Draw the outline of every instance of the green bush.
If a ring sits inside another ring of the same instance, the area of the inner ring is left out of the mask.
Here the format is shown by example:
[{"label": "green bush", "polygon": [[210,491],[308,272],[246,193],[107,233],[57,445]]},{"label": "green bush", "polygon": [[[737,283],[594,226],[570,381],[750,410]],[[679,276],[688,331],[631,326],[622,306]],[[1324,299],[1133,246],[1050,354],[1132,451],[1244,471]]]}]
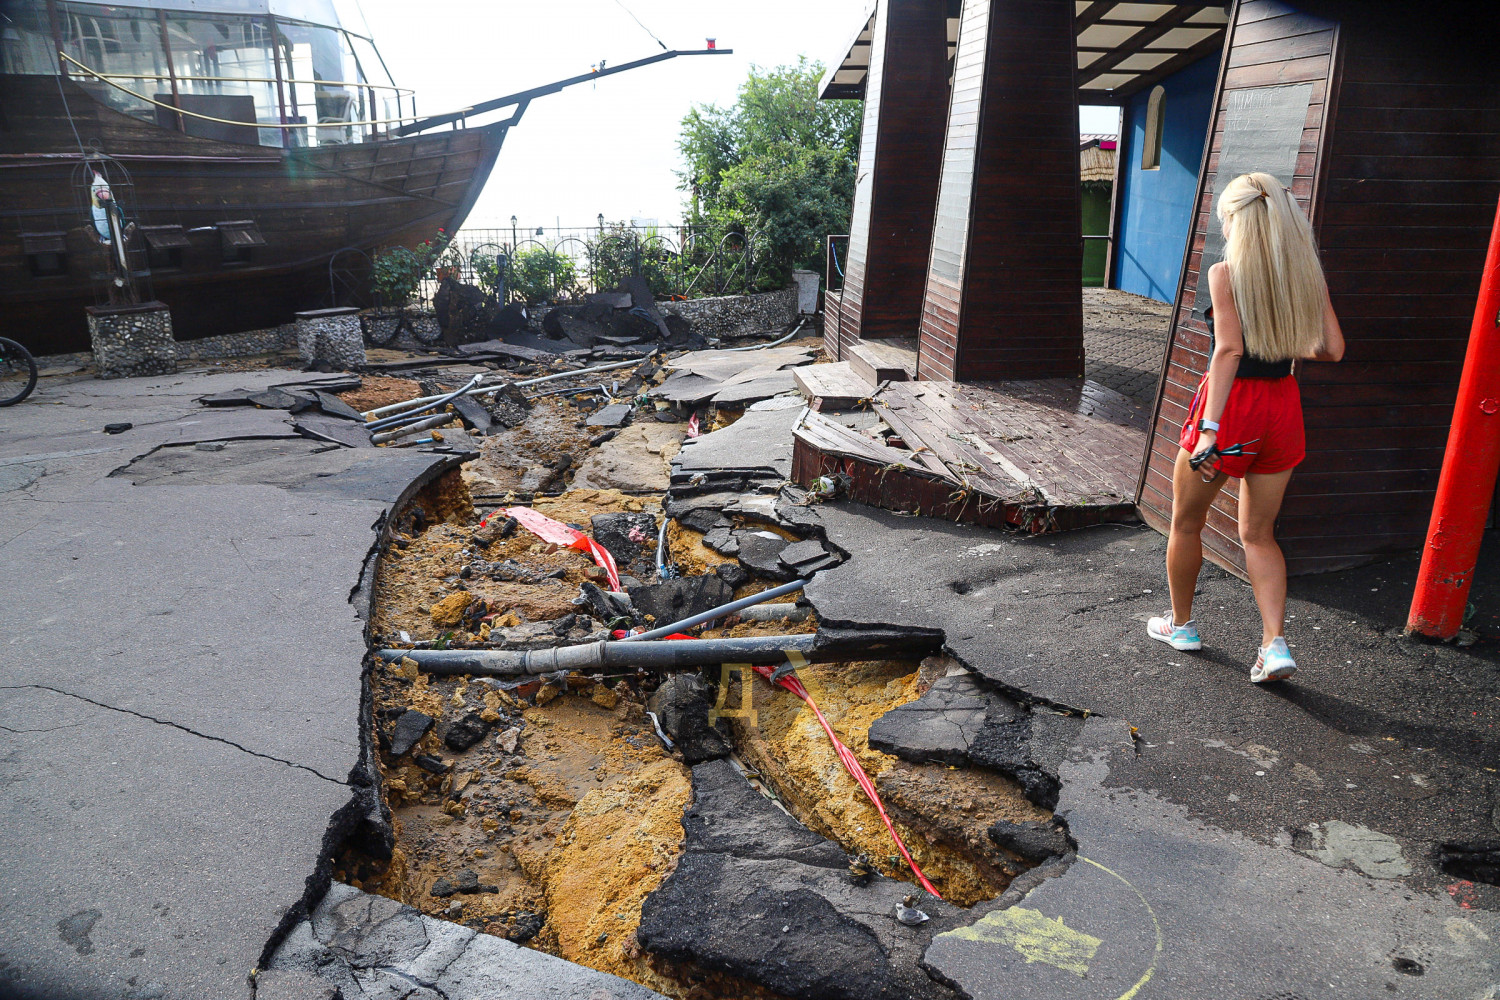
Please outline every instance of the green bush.
[{"label": "green bush", "polygon": [[439,228],[432,239],[424,241],[415,248],[400,246],[386,248],[376,252],[373,258],[371,284],[385,307],[400,309],[410,304],[416,296],[422,281],[430,272],[434,263],[449,245],[451,238],[444,229]]},{"label": "green bush", "polygon": [[655,296],[664,297],[676,292],[679,282],[676,255],[658,240],[656,230],[641,233],[623,225],[617,224],[585,241],[585,253],[595,289],[601,291],[612,290],[639,271]]},{"label": "green bush", "polygon": [[529,304],[539,303],[576,289],[576,275],[574,263],[567,255],[548,248],[536,247],[518,251],[511,259],[511,292]]}]

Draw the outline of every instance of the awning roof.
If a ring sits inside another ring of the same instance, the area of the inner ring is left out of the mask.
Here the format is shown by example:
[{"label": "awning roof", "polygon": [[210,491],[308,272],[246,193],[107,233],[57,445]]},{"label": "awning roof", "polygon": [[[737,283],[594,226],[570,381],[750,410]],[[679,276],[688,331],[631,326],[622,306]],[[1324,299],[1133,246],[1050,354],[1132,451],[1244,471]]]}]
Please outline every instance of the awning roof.
[{"label": "awning roof", "polygon": [[[1118,0],[1075,0],[1079,99],[1084,104],[1111,104],[1153,84],[1191,63],[1222,48],[1227,19],[1223,2],[1172,2],[1168,0],[1123,3]],[[874,22],[873,8],[848,48],[844,59],[824,77],[820,93],[824,99],[863,98]],[[951,0],[948,21],[949,63],[956,53],[960,13],[958,0]]]}]

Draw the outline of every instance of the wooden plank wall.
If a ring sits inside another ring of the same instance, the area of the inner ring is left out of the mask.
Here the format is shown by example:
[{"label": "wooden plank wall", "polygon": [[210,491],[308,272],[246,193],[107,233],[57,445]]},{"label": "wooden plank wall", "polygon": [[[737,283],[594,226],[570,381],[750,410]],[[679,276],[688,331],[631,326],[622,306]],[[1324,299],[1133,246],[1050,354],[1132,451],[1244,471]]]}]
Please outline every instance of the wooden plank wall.
[{"label": "wooden plank wall", "polygon": [[920,337],[919,377],[963,381],[1082,375],[1081,237],[1075,47],[1072,5],[1051,0],[969,0],[964,5]]},{"label": "wooden plank wall", "polygon": [[[1219,150],[1227,93],[1239,88],[1309,81],[1315,89],[1299,154],[1294,192],[1312,211],[1333,300],[1349,345],[1342,364],[1299,364],[1309,456],[1293,477],[1277,530],[1292,574],[1332,571],[1419,548],[1427,526],[1500,183],[1500,89],[1492,85],[1493,63],[1483,50],[1485,35],[1464,20],[1412,16],[1409,8],[1309,0],[1294,6],[1269,0],[1242,0],[1236,15],[1210,150]],[[1190,315],[1216,162],[1211,156],[1174,325],[1172,344],[1140,498],[1142,514],[1163,530],[1170,519],[1170,476],[1181,421],[1206,364],[1206,330]],[[1211,515],[1205,542],[1214,561],[1243,573],[1243,557],[1236,535],[1236,500],[1228,491]]]},{"label": "wooden plank wall", "polygon": [[[1235,9],[1217,96],[1205,168],[1201,173],[1194,227],[1178,289],[1172,333],[1149,444],[1139,502],[1142,517],[1164,532],[1171,522],[1171,473],[1179,447],[1177,440],[1193,396],[1207,369],[1208,335],[1206,326],[1192,311],[1212,210],[1212,194],[1224,139],[1230,94],[1234,91],[1301,83],[1313,85],[1291,188],[1305,209],[1313,209],[1317,159],[1330,79],[1333,74],[1337,24],[1296,9],[1280,0],[1242,0]],[[1237,491],[1232,480],[1210,513],[1202,541],[1212,561],[1243,575],[1243,552],[1237,530]]]},{"label": "wooden plank wall", "polygon": [[1345,360],[1337,365],[1307,364],[1299,369],[1308,435],[1308,460],[1293,477],[1279,527],[1293,572],[1329,571],[1420,548],[1426,534],[1500,187],[1500,85],[1495,84],[1494,16],[1471,8],[1458,17],[1420,16],[1371,4],[1344,4],[1340,32],[1342,71],[1323,155],[1318,229],[1329,289],[1349,341]]},{"label": "wooden plank wall", "polygon": [[942,159],[943,137],[948,101],[947,0],[880,0],[875,19],[856,189],[841,310],[839,351],[860,338],[914,337],[920,323],[923,291]]}]

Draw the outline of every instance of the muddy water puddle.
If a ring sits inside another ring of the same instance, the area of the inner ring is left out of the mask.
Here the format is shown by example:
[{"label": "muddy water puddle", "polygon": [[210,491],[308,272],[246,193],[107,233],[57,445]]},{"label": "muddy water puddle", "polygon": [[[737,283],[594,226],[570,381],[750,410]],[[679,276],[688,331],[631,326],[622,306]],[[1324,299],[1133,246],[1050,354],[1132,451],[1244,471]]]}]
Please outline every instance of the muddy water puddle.
[{"label": "muddy water puddle", "polygon": [[[663,677],[642,672],[506,681],[425,675],[408,659],[374,666],[372,719],[397,844],[387,863],[348,854],[337,876],[419,909],[626,978],[674,998],[771,997],[758,986],[689,966],[665,964],[642,952],[635,938],[643,902],[674,870],[681,852],[683,812],[693,798],[691,770],[658,739],[645,702]],[[597,582],[598,571],[586,555],[542,543],[522,531],[483,545],[473,538],[479,521],[465,489],[496,481],[469,473],[427,490],[403,514],[378,569],[372,633],[377,646],[424,641],[477,646],[520,632],[568,644],[601,638],[600,627],[572,603],[583,582]],[[869,748],[866,730],[883,713],[921,696],[947,664],[881,661],[807,666],[798,674],[840,737],[864,764],[919,865],[949,901],[966,906],[998,895],[1022,866],[991,847],[983,833],[994,820],[1046,819],[1007,778],[977,770],[910,764]],[[757,677],[705,669],[705,680],[723,686],[721,730],[729,736],[740,764],[803,823],[892,878],[912,880],[876,812],[842,768],[811,712],[797,698]],[[661,513],[661,498],[601,490],[576,490],[534,500],[536,510],[586,529],[595,513]],[[702,535],[673,523],[667,531],[669,558],[690,575],[709,572],[726,558],[701,544]],[[816,629],[814,618],[795,625],[730,621],[704,636],[784,633]],[[409,749],[399,745],[404,725],[410,737],[413,711],[432,721]],[[752,580],[736,593],[753,593],[773,584]],[[505,567],[497,575],[474,567]]]}]

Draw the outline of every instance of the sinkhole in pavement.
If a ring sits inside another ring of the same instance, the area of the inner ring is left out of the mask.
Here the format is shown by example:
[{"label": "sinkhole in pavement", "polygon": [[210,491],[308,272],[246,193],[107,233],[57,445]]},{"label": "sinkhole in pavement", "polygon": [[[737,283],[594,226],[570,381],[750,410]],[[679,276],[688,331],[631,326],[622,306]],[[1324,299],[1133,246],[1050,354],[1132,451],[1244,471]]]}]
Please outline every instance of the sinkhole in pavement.
[{"label": "sinkhole in pavement", "polygon": [[[370,735],[376,746],[396,844],[389,861],[347,850],[337,861],[335,878],[418,909],[625,978],[675,998],[825,996],[816,967],[794,976],[717,956],[700,961],[666,945],[654,952],[641,928],[643,908],[684,863],[684,817],[704,807],[704,773],[664,744],[649,714],[668,674],[641,671],[519,679],[447,677],[423,673],[412,660],[376,661],[371,672]],[[481,542],[470,490],[495,495],[493,469],[448,473],[399,512],[376,568],[372,647],[430,642],[537,648],[602,638],[603,624],[573,601],[599,573],[587,555],[541,542],[523,530]],[[991,823],[1050,819],[1010,778],[979,768],[909,763],[870,748],[867,733],[874,719],[921,696],[950,669],[948,659],[935,657],[923,662],[882,661],[822,664],[802,668],[798,675],[837,733],[869,773],[918,864],[951,905],[966,907],[995,897],[1030,863],[995,846],[985,834]],[[922,895],[885,828],[803,703],[746,670],[707,668],[693,673],[737,774],[779,812],[845,852],[838,871],[811,869],[857,899],[870,869],[881,886],[897,880],[932,911],[944,905]],[[530,504],[550,517],[587,528],[595,514],[639,514],[659,524],[662,496],[571,488]],[[731,560],[703,544],[703,534],[673,522],[669,527],[669,559],[691,577]],[[820,942],[822,917],[806,929],[804,965],[837,967],[853,958],[835,934]],[[726,620],[704,638],[810,631],[818,626],[812,616],[799,623]],[[636,559],[620,559],[622,574],[655,580],[654,536]],[[657,924],[699,919],[663,901],[652,918]],[[916,969],[917,950],[902,960],[932,996],[953,996]],[[772,585],[753,578],[734,591],[740,597]],[[836,900],[826,920],[842,920]]]}]

